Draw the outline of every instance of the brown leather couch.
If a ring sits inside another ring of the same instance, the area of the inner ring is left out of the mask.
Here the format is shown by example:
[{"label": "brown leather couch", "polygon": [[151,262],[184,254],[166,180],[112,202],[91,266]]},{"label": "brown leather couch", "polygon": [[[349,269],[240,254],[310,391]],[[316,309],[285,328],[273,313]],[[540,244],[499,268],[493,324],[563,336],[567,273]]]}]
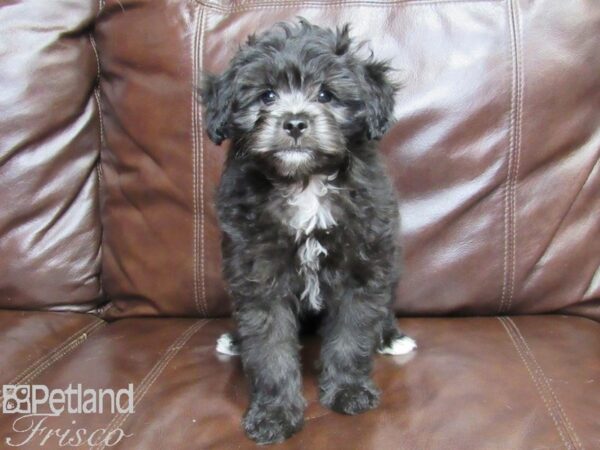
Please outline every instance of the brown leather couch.
[{"label": "brown leather couch", "polygon": [[[0,0],[0,380],[1,384],[120,389],[133,383],[135,412],[49,415],[26,443],[28,422],[14,423],[19,414],[0,414],[0,448],[62,448],[59,438],[66,429],[100,430],[96,437],[120,429],[128,435],[114,449],[254,449],[239,425],[248,398],[239,360],[215,354],[216,337],[233,326],[220,272],[219,236],[212,199],[226,151],[207,140],[194,90],[203,71],[221,71],[239,42],[249,33],[299,15],[328,27],[351,21],[354,35],[370,40],[376,56],[390,59],[404,87],[397,97],[397,123],[381,143],[388,168],[401,195],[406,271],[395,304],[402,328],[419,342],[419,350],[407,357],[376,357],[374,376],[383,393],[380,409],[355,417],[341,416],[318,404],[315,365],[318,341],[308,338],[303,349],[305,395],[308,401],[304,430],[279,447],[303,449],[600,449],[600,3],[594,0],[334,0],[238,0]],[[90,444],[71,441],[69,447],[88,448]],[[93,441],[96,450],[111,446]]]}]

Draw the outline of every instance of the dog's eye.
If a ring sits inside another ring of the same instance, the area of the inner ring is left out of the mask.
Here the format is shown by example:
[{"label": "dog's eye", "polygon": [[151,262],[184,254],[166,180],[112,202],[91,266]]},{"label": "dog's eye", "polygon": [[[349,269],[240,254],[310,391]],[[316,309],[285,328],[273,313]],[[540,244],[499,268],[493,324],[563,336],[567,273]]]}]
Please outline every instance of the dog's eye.
[{"label": "dog's eye", "polygon": [[272,90],[268,90],[261,94],[260,99],[264,104],[269,105],[275,102],[277,97],[276,93]]},{"label": "dog's eye", "polygon": [[333,97],[333,94],[329,91],[325,89],[323,89],[319,92],[318,97],[318,101],[321,103],[327,103],[331,101]]}]

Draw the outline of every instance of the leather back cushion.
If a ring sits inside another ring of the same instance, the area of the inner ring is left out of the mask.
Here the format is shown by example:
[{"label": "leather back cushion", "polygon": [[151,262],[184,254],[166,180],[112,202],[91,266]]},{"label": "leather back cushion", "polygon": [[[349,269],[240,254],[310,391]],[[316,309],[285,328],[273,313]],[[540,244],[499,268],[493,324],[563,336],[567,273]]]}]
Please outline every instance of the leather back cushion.
[{"label": "leather back cushion", "polygon": [[97,0],[63,1],[14,0],[0,3],[0,308],[23,309],[86,310],[94,309],[101,298],[100,287],[101,232],[99,212],[97,167],[100,141],[100,124],[94,88],[98,73],[98,66],[90,34],[98,9]]},{"label": "leather back cushion", "polygon": [[472,0],[346,1],[222,1],[106,0],[95,29],[101,61],[101,98],[105,136],[102,158],[103,173],[104,287],[113,301],[108,317],[157,314],[214,316],[230,314],[230,306],[220,274],[219,234],[212,201],[226,151],[208,141],[194,93],[202,71],[219,72],[248,34],[300,15],[320,25],[333,26],[351,22],[355,37],[369,40],[377,57],[390,60],[405,88],[397,95],[396,124],[382,142],[382,152],[401,197],[406,270],[395,301],[398,313],[415,315],[537,313],[567,308],[599,317],[600,207],[599,149],[600,145],[600,54],[597,48],[598,9],[589,2]]}]

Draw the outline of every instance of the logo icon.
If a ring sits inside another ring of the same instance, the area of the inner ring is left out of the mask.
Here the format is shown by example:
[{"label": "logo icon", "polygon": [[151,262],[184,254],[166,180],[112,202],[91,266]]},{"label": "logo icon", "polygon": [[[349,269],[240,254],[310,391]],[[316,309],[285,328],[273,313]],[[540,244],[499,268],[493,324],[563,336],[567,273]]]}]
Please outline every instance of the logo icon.
[{"label": "logo icon", "polygon": [[6,414],[27,414],[31,413],[31,385],[3,385],[2,398],[3,398],[2,405],[2,411]]}]

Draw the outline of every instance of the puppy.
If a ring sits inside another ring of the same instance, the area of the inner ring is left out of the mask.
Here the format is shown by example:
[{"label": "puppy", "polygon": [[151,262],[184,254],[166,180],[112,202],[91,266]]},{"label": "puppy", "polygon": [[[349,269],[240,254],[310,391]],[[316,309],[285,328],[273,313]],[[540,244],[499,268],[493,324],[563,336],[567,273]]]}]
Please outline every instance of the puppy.
[{"label": "puppy", "polygon": [[208,137],[218,145],[226,139],[232,140],[217,195],[217,208],[222,234],[223,271],[233,301],[237,334],[219,339],[218,351],[240,355],[251,393],[250,405],[242,422],[247,435],[259,443],[281,442],[302,427],[305,402],[302,395],[298,332],[303,317],[316,314],[322,315],[320,330],[322,337],[320,391],[320,402],[337,412],[354,415],[377,407],[380,393],[370,378],[373,352],[397,354],[411,351],[415,343],[399,331],[391,309],[400,271],[398,199],[379,159],[376,143],[389,128],[392,117],[396,87],[388,78],[389,66],[372,58],[359,58],[346,26],[336,31],[319,27],[300,19],[297,24],[280,23],[264,33],[250,36],[234,56],[228,69],[221,75],[205,75],[201,91]]}]

